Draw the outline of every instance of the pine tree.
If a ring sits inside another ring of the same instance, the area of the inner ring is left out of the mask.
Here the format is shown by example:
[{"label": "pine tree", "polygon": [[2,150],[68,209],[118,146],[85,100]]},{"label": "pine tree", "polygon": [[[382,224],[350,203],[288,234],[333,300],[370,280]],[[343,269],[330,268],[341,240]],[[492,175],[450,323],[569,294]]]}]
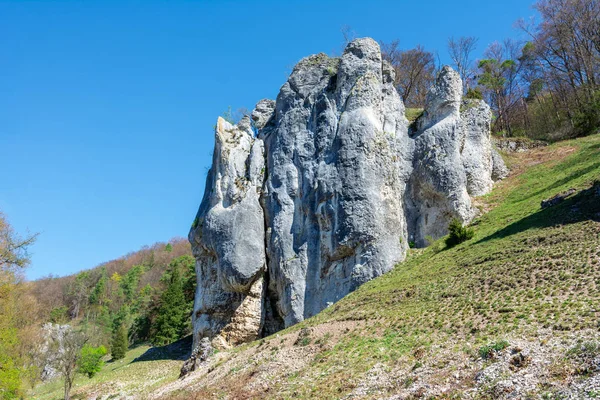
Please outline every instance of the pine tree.
[{"label": "pine tree", "polygon": [[113,332],[113,336],[111,350],[111,355],[114,360],[118,360],[124,358],[128,349],[128,334],[127,329],[124,324],[120,324]]},{"label": "pine tree", "polygon": [[185,333],[187,325],[188,309],[183,289],[182,279],[178,268],[172,269],[168,287],[163,293],[161,297],[161,303],[155,323],[156,329],[153,338],[154,345],[163,345],[174,342],[182,337]]},{"label": "pine tree", "polygon": [[109,279],[107,274],[106,267],[102,267],[100,277],[97,282],[89,298],[89,303],[92,304],[102,305],[105,295],[107,284]]}]

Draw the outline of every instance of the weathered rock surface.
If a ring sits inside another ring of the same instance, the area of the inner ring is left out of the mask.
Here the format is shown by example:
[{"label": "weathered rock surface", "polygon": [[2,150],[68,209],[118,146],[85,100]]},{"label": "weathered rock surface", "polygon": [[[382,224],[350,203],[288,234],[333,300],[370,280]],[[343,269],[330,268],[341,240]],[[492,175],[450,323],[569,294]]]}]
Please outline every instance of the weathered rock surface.
[{"label": "weathered rock surface", "polygon": [[264,173],[264,158],[262,141],[254,138],[249,118],[245,117],[240,123],[234,126],[221,118],[217,120],[213,165],[208,175],[206,189],[200,209],[189,235],[197,265],[196,269],[198,281],[194,310],[193,327],[197,337],[214,337],[216,333],[226,335],[218,340],[234,344],[259,337],[261,325],[262,294],[256,295],[256,290],[262,290],[262,277],[266,268],[264,214],[259,201]]},{"label": "weathered rock surface", "polygon": [[60,362],[61,355],[65,353],[64,345],[65,339],[73,329],[70,325],[64,325],[49,323],[45,323],[42,328],[44,339],[37,351],[35,359],[40,363],[38,366],[41,370],[40,377],[42,381],[47,381],[52,380],[60,376]]},{"label": "weathered rock surface", "polygon": [[185,377],[185,376],[194,371],[214,353],[214,350],[212,346],[208,337],[203,337],[199,342],[198,346],[194,347],[191,354],[190,358],[185,361],[181,369],[179,378]]},{"label": "weathered rock surface", "polygon": [[203,200],[189,237],[197,262],[198,287],[193,318],[195,347],[201,338],[210,337],[215,347],[225,347],[266,335],[310,317],[347,294],[363,283],[388,271],[404,257],[410,240],[424,246],[427,236],[437,238],[446,234],[449,221],[454,216],[467,223],[475,216],[470,197],[487,193],[492,188],[492,171],[500,168],[501,159],[495,158],[490,139],[490,108],[482,101],[462,101],[462,83],[457,73],[446,66],[429,92],[424,115],[409,129],[402,102],[393,85],[395,71],[382,58],[378,43],[368,38],[351,41],[340,59],[318,54],[301,60],[281,89],[276,101],[260,100],[252,114],[256,137],[247,117],[234,126],[221,119],[217,122],[215,150]]},{"label": "weathered rock surface", "polygon": [[513,137],[515,138],[494,138],[493,141],[496,147],[500,150],[509,153],[520,153],[547,146],[548,144],[547,142],[525,138]]},{"label": "weathered rock surface", "polygon": [[467,223],[475,216],[467,188],[467,174],[464,167],[461,152],[465,144],[465,132],[460,113],[462,82],[459,75],[449,67],[444,67],[427,96],[427,101],[424,113],[417,121],[417,131],[414,137],[415,147],[413,157],[413,170],[409,182],[409,196],[405,199],[409,207],[409,220],[411,240],[419,246],[425,246],[427,237],[436,238],[446,235],[449,219],[456,218]]}]

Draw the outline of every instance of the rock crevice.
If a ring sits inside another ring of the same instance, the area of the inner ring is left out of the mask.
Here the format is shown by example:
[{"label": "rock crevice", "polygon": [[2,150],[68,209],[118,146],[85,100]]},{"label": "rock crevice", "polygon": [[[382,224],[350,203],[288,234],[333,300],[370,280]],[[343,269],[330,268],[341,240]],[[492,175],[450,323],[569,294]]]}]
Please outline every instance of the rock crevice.
[{"label": "rock crevice", "polygon": [[193,318],[195,344],[203,337],[211,338],[215,347],[227,347],[270,334],[312,316],[369,280],[386,272],[404,258],[410,242],[423,246],[428,239],[444,236],[451,217],[468,222],[476,215],[470,197],[488,193],[492,186],[493,171],[503,171],[490,141],[491,110],[483,101],[462,101],[462,84],[457,73],[445,66],[428,96],[425,111],[410,136],[403,103],[393,85],[395,71],[382,58],[378,44],[370,38],[352,41],[339,59],[320,54],[305,58],[297,64],[275,101],[261,100],[249,117],[233,125],[220,118],[217,123],[213,164],[207,178],[204,198],[189,236],[197,262],[198,285]]}]

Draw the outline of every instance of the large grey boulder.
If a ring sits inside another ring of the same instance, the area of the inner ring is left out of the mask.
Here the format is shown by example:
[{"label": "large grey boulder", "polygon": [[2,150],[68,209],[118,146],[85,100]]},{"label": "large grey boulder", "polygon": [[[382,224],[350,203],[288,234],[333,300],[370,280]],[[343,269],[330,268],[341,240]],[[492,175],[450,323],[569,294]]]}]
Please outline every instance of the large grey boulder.
[{"label": "large grey boulder", "polygon": [[448,224],[453,216],[467,223],[477,214],[471,204],[471,197],[487,193],[491,188],[495,160],[489,133],[491,113],[485,102],[462,102],[462,84],[457,73],[448,67],[444,68],[428,95],[425,113],[410,130],[404,114],[404,106],[394,86],[394,70],[383,58],[375,40],[367,38],[351,41],[340,58],[331,58],[322,53],[299,61],[275,100],[260,100],[251,116],[234,126],[221,119],[217,122],[215,150],[203,200],[189,236],[197,262],[198,287],[193,316],[195,347],[201,338],[211,338],[214,347],[226,347],[272,333],[312,316],[369,280],[386,272],[404,258],[410,241],[424,246],[428,237],[438,238],[446,234]]}]

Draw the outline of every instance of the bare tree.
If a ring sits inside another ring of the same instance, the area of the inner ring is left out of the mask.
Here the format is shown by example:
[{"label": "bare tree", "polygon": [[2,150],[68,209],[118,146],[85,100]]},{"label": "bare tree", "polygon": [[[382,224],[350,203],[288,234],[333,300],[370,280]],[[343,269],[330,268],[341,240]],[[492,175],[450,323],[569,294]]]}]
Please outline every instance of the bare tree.
[{"label": "bare tree", "polygon": [[429,88],[433,83],[435,79],[436,66],[434,54],[425,50],[422,46],[418,45],[416,48],[408,50],[401,50],[399,46],[399,41],[396,40],[389,43],[381,43],[382,53],[383,58],[391,63],[395,71],[395,85],[403,101],[407,107],[423,107],[426,99],[426,94]]},{"label": "bare tree", "polygon": [[343,36],[344,40],[344,48],[349,43],[356,38],[356,34],[354,30],[348,25],[343,25],[341,28],[341,32]]},{"label": "bare tree", "polygon": [[472,55],[476,48],[478,40],[477,37],[469,36],[467,37],[461,37],[457,39],[453,37],[449,38],[447,46],[451,58],[455,66],[463,81],[463,93],[465,93],[469,87],[473,79],[472,69],[473,71],[473,62]]},{"label": "bare tree", "polygon": [[56,337],[53,337],[50,345],[49,354],[53,355],[52,365],[60,372],[64,380],[64,400],[70,400],[70,393],[75,377],[77,369],[77,363],[81,354],[81,350],[87,341],[87,337],[82,333],[75,330],[69,326],[65,326],[66,329],[58,330]]},{"label": "bare tree", "polygon": [[600,99],[600,0],[538,0],[534,5],[541,18],[540,23],[519,21],[518,26],[530,36],[530,43],[528,47],[529,70],[535,72],[535,100],[549,110],[539,120],[556,120],[555,128],[579,134],[587,133],[595,129],[600,122],[600,111],[598,106]]},{"label": "bare tree", "polygon": [[29,258],[28,249],[35,241],[38,234],[28,235],[24,238],[17,235],[14,231],[11,226],[6,220],[3,214],[0,211],[0,268],[4,269],[23,268],[27,266],[30,260]]}]

